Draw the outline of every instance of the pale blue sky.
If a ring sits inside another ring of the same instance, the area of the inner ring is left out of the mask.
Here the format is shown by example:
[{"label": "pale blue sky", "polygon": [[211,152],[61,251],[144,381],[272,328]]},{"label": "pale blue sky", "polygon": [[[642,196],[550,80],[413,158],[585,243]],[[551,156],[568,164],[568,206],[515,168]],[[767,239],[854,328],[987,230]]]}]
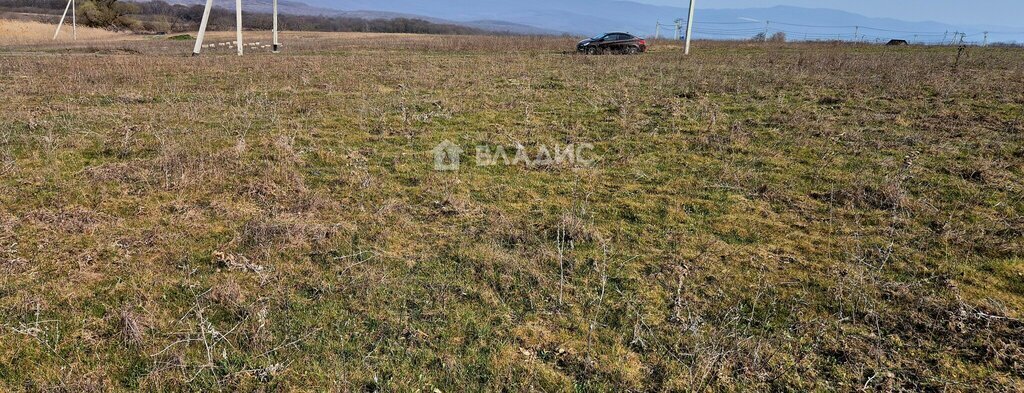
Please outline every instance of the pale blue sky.
[{"label": "pale blue sky", "polygon": [[[852,12],[873,17],[888,17],[911,21],[935,21],[958,25],[999,25],[1013,27],[1024,27],[1024,0],[697,0],[697,8],[733,8],[766,7],[780,5],[788,5],[815,8],[829,8]],[[633,0],[651,4],[687,7],[690,0]]]}]

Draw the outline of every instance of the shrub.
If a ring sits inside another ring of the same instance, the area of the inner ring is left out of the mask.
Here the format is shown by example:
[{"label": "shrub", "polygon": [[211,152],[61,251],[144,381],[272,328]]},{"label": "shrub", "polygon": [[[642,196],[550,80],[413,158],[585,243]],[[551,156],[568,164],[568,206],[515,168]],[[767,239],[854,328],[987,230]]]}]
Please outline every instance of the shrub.
[{"label": "shrub", "polygon": [[89,0],[81,5],[78,12],[84,24],[91,27],[95,27],[119,29],[136,29],[141,27],[139,22],[129,16],[139,10],[136,5],[127,3],[117,0]]}]

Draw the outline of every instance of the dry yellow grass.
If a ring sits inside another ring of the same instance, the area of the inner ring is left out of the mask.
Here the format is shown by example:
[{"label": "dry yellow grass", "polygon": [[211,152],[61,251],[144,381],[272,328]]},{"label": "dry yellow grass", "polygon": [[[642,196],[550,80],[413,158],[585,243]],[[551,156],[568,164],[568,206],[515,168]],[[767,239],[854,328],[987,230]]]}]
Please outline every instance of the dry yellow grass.
[{"label": "dry yellow grass", "polygon": [[[12,45],[39,44],[53,41],[56,25],[32,21],[0,20],[0,35],[4,36],[7,44]],[[113,32],[101,29],[77,26],[77,40],[84,41],[115,40],[127,38],[129,34]],[[68,22],[61,32],[58,41],[72,40],[72,27]]]}]

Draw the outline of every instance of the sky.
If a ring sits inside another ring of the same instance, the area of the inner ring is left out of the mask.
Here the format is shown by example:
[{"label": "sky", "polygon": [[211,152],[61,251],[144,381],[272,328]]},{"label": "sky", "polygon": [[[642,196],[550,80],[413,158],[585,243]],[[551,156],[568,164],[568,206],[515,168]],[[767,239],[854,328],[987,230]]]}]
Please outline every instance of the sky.
[{"label": "sky", "polygon": [[[697,0],[697,8],[735,8],[766,7],[785,5],[814,8],[829,8],[851,12],[873,17],[887,17],[910,21],[934,21],[957,25],[994,25],[1024,28],[1024,0],[846,0]],[[644,3],[685,7],[689,5],[689,0],[632,0]]]}]

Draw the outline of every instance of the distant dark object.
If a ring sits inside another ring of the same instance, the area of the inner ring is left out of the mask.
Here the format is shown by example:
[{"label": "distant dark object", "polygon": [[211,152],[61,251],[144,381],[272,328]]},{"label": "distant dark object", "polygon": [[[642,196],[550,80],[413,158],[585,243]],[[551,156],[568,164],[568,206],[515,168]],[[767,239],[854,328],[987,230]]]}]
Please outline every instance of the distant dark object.
[{"label": "distant dark object", "polygon": [[781,31],[773,34],[769,36],[764,32],[760,32],[753,36],[751,39],[752,42],[769,42],[782,43],[786,42],[787,38],[786,33]]},{"label": "distant dark object", "polygon": [[890,46],[904,46],[909,45],[908,41],[900,39],[892,39],[885,45]]},{"label": "distant dark object", "polygon": [[577,51],[588,54],[595,55],[608,52],[612,53],[633,54],[638,54],[646,51],[647,48],[645,40],[627,33],[615,32],[605,34],[581,41],[577,45]]}]

